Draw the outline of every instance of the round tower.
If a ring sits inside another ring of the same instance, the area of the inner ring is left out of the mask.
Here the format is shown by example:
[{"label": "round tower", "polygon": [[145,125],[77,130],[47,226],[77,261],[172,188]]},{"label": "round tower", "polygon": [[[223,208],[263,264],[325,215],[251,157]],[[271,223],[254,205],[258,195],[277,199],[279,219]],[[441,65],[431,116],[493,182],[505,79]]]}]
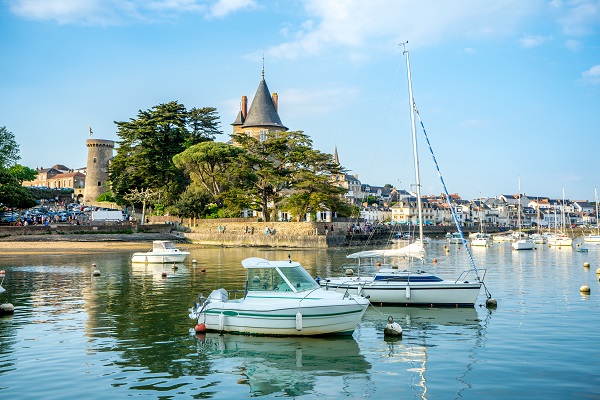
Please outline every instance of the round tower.
[{"label": "round tower", "polygon": [[102,193],[109,191],[108,178],[108,168],[110,160],[113,158],[113,153],[115,142],[110,140],[96,139],[87,139],[86,144],[88,151],[84,196],[83,203],[94,202]]}]

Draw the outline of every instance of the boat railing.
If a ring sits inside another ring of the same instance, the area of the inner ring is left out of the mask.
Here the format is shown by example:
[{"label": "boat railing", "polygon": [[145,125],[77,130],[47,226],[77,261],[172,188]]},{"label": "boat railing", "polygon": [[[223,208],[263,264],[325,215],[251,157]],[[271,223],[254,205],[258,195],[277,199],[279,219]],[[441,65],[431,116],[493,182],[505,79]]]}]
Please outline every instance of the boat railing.
[{"label": "boat railing", "polygon": [[[228,300],[237,300],[238,298],[239,295],[241,297],[239,298],[244,298],[246,294],[246,290],[229,290],[228,292],[229,296]],[[232,297],[231,295],[233,295],[233,299]]]},{"label": "boat railing", "polygon": [[469,278],[475,275],[475,279],[479,282],[483,282],[487,271],[487,269],[479,269],[478,267],[477,272],[473,269],[467,270],[462,271],[461,273],[456,280],[455,283],[463,282],[467,283]]}]

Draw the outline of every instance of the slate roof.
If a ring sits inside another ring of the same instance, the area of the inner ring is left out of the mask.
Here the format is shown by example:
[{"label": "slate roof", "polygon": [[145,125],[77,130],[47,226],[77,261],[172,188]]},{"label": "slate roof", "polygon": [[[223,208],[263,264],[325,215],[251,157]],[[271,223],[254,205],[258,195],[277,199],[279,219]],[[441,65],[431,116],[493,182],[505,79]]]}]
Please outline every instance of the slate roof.
[{"label": "slate roof", "polygon": [[[259,85],[245,120],[243,122],[243,127],[251,127],[272,126],[282,128],[287,130],[288,128],[283,125],[273,103],[272,98],[264,78],[263,78]],[[241,117],[240,113],[234,124],[236,124]]]}]

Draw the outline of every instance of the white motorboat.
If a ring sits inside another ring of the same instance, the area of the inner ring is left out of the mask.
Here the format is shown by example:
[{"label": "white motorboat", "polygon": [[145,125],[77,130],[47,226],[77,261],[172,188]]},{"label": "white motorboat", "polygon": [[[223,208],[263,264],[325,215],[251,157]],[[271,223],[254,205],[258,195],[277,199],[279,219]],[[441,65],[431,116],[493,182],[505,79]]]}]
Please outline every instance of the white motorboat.
[{"label": "white motorboat", "polygon": [[449,244],[462,244],[463,242],[462,236],[460,232],[452,232],[454,233],[450,233],[446,234],[446,238]]},{"label": "white motorboat", "polygon": [[362,296],[323,290],[300,263],[289,260],[279,261],[270,261],[260,258],[248,258],[242,261],[242,265],[247,271],[246,288],[241,299],[230,299],[229,294],[225,289],[216,289],[206,299],[200,296],[200,301],[190,311],[190,318],[197,319],[199,327],[203,324],[206,331],[269,335],[291,335],[306,336],[332,334],[353,334],[369,304],[369,300]]},{"label": "white motorboat", "polygon": [[[472,268],[462,273],[455,280],[446,280],[419,269],[413,270],[409,268],[405,270],[383,267],[370,276],[361,276],[360,269],[357,276],[329,277],[318,281],[320,285],[328,290],[368,297],[372,303],[379,304],[415,305],[474,306],[482,285],[486,270],[478,270],[475,266],[474,262],[463,235],[449,195],[440,173],[437,163],[433,157],[440,178],[458,230],[449,238],[465,244],[464,248],[468,253]],[[413,97],[408,52],[405,51],[408,75],[409,100],[411,109],[413,156],[416,184],[416,192],[418,216],[419,238],[413,243],[399,249],[394,249],[363,251],[346,256],[360,260],[367,258],[382,258],[385,266],[385,258],[393,257],[424,260],[425,250],[423,243],[423,218],[416,130],[415,129],[415,114],[418,114]],[[430,142],[423,127],[428,144]],[[429,151],[434,155],[430,146]]]},{"label": "white motorboat", "polygon": [[[471,246],[479,246],[486,247],[492,245],[492,240],[491,235],[483,233],[478,233],[472,237],[471,240]],[[471,237],[471,235],[468,236]]]},{"label": "white motorboat", "polygon": [[565,234],[558,233],[560,234],[554,234],[550,236],[547,237],[547,240],[548,246],[557,247],[568,246],[572,246],[573,242],[573,239]]},{"label": "white motorboat", "polygon": [[153,241],[153,246],[151,250],[147,252],[137,252],[132,255],[132,263],[182,263],[190,253],[175,247],[172,241],[161,240],[159,241]]},{"label": "white motorboat", "polygon": [[532,239],[526,238],[522,238],[524,239],[519,239],[512,242],[511,245],[512,246],[514,250],[532,250],[535,248],[535,244]]},{"label": "white motorboat", "polygon": [[530,235],[530,239],[532,240],[534,244],[544,244],[546,243],[546,239],[545,238],[542,234],[536,233]]}]

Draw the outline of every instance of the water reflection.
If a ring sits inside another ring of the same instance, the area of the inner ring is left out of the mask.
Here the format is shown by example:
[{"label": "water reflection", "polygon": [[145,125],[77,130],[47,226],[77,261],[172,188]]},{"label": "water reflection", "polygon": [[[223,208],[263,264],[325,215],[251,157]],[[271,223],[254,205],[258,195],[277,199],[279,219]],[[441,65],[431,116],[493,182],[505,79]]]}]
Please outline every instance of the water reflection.
[{"label": "water reflection", "polygon": [[265,337],[227,334],[223,335],[209,333],[196,336],[198,353],[207,356],[214,364],[223,364],[223,358],[233,359],[236,365],[236,369],[241,376],[236,383],[248,386],[251,396],[262,396],[276,394],[294,397],[309,394],[313,396],[328,396],[363,397],[371,386],[369,372],[371,365],[361,354],[357,342],[352,338]]}]

